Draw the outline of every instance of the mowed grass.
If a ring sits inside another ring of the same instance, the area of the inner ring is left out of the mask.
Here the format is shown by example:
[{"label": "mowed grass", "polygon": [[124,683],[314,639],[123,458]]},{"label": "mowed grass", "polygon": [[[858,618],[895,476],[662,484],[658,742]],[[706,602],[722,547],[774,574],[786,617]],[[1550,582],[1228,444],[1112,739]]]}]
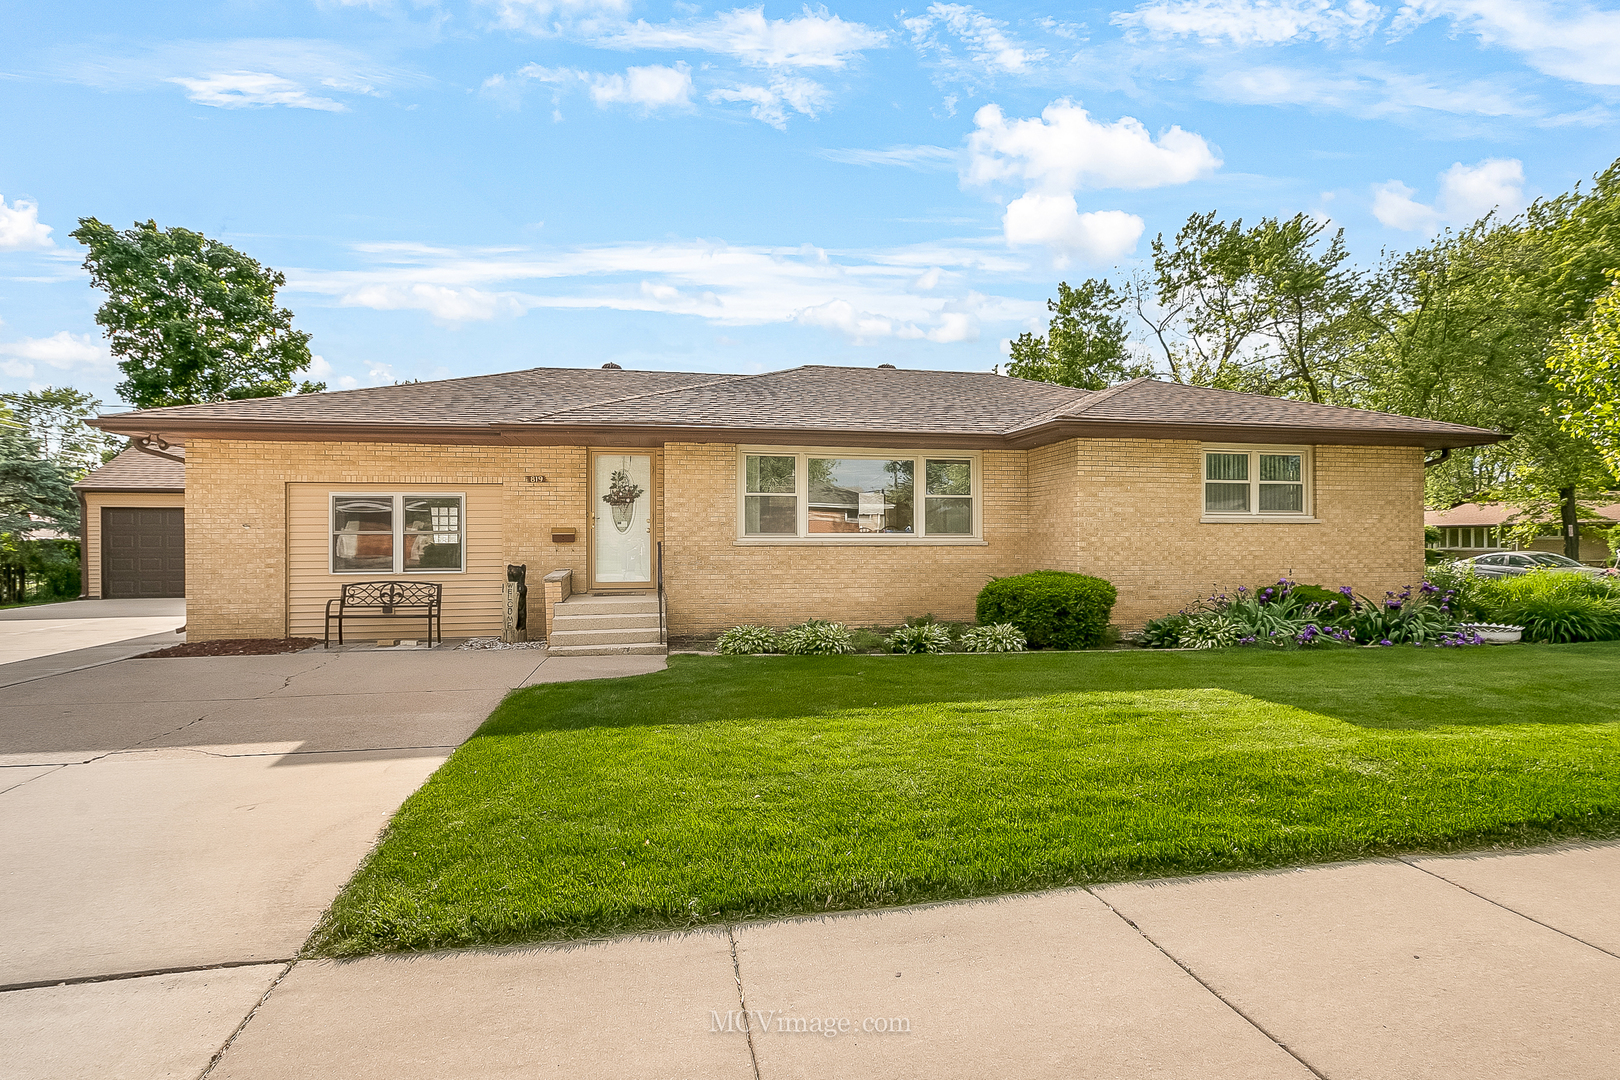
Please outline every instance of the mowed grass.
[{"label": "mowed grass", "polygon": [[1396,649],[1277,654],[1251,652],[803,658],[672,657],[668,671],[635,678],[536,687],[514,693],[400,811],[375,850],[324,916],[306,951],[327,955],[548,940],[1155,876],[1285,865],[1383,854],[1620,835],[1620,643],[1449,650]]}]

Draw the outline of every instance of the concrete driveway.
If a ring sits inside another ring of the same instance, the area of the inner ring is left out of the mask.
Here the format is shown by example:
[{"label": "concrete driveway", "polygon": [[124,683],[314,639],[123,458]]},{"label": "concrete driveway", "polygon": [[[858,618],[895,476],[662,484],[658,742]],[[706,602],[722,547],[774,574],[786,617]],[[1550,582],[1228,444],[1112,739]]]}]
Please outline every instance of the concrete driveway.
[{"label": "concrete driveway", "polygon": [[0,686],[107,662],[184,641],[174,633],[186,624],[185,599],[158,599],[154,600],[86,600],[0,610]]},{"label": "concrete driveway", "polygon": [[510,688],[534,681],[635,673],[662,667],[662,657],[550,659],[540,650],[444,651],[315,652],[261,657],[130,660],[12,684],[0,699],[0,1046],[6,1046],[6,1077],[197,1076],[276,980],[394,810],[482,721]]}]

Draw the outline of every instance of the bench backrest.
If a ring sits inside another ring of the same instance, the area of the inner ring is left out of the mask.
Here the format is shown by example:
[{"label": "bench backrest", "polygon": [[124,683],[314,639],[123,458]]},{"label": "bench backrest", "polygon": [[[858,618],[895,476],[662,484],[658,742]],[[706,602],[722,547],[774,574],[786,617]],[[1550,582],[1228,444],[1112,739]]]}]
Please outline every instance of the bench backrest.
[{"label": "bench backrest", "polygon": [[441,605],[442,587],[439,583],[403,581],[370,581],[343,584],[340,606],[347,607],[375,607],[389,609],[400,607],[436,607]]}]

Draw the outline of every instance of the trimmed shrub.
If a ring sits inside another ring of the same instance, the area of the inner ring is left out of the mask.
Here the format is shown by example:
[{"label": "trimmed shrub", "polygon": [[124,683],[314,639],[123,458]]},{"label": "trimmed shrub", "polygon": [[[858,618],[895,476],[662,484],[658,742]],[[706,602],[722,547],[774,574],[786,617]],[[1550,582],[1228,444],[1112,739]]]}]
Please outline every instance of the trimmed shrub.
[{"label": "trimmed shrub", "polygon": [[783,631],[778,637],[778,647],[782,652],[793,655],[837,655],[855,652],[851,632],[844,624],[812,619]]},{"label": "trimmed shrub", "polygon": [[1038,648],[1073,649],[1090,647],[1102,643],[1117,594],[1113,585],[1102,579],[1071,572],[1044,570],[990,581],[977,597],[976,611],[979,624],[1011,623],[1023,633],[1029,645]]},{"label": "trimmed shrub", "polygon": [[1021,652],[1026,650],[1026,639],[1016,626],[1010,623],[999,623],[993,625],[973,627],[963,632],[961,642],[964,651],[974,653]]},{"label": "trimmed shrub", "polygon": [[949,651],[953,644],[949,631],[944,626],[930,622],[916,625],[908,625],[898,628],[885,639],[885,644],[889,651],[896,653],[917,654],[942,653]]},{"label": "trimmed shrub", "polygon": [[727,630],[719,637],[717,645],[718,651],[724,655],[745,655],[775,652],[778,647],[778,634],[770,628],[756,625],[740,625]]}]

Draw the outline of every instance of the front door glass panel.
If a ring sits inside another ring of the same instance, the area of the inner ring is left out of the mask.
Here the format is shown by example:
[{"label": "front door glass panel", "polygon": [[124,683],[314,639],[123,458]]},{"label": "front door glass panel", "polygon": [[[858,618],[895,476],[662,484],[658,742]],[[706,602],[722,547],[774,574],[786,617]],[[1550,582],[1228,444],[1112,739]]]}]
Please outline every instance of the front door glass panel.
[{"label": "front door glass panel", "polygon": [[592,489],[594,524],[594,580],[602,585],[650,584],[652,575],[651,498],[651,456],[638,454],[601,454],[593,456]]}]

